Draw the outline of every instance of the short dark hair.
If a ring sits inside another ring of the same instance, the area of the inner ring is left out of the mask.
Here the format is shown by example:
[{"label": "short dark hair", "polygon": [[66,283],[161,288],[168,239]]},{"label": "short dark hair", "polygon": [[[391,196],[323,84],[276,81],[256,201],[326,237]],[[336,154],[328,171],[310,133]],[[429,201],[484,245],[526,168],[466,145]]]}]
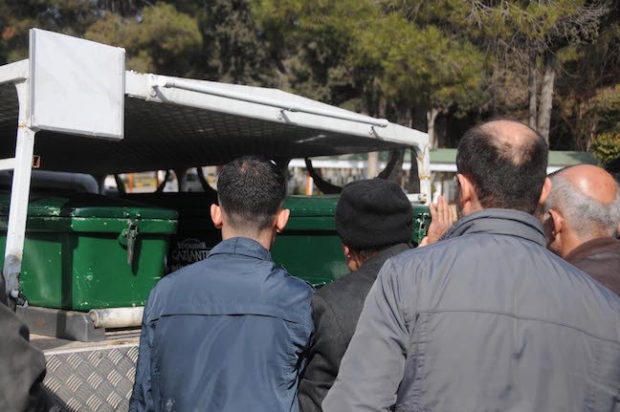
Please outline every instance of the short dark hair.
[{"label": "short dark hair", "polygon": [[272,224],[277,213],[282,206],[286,195],[286,181],[285,176],[275,163],[265,159],[253,156],[244,156],[225,165],[218,177],[217,186],[219,203],[233,226],[248,225],[254,226],[258,229],[265,229]]},{"label": "short dark hair", "polygon": [[530,128],[531,135],[519,142],[510,141],[499,133],[493,134],[502,126],[492,127],[482,124],[469,130],[460,141],[457,152],[457,171],[470,179],[474,186],[479,200],[483,208],[500,208],[520,210],[532,214],[536,211],[546,176],[546,171],[548,159],[548,146],[540,134]]}]

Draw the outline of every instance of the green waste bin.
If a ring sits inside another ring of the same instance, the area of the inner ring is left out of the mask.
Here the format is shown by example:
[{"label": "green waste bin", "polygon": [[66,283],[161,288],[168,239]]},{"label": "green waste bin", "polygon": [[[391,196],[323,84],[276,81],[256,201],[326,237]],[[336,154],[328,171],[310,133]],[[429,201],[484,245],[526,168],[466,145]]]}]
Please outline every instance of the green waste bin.
[{"label": "green waste bin", "polygon": [[[277,236],[271,252],[275,262],[283,266],[290,274],[303,279],[318,287],[328,283],[349,272],[345,261],[341,242],[336,233],[334,215],[339,195],[321,195],[317,196],[288,196],[283,207],[291,209],[291,215],[285,230]],[[210,205],[218,201],[215,192],[168,192],[164,193],[128,194],[124,198],[177,210],[179,214],[178,234],[172,236],[168,259],[167,273],[206,258],[210,250],[221,241],[220,231],[215,228],[210,217]],[[417,245],[426,232],[430,221],[429,207],[414,205],[414,232],[412,242]]]},{"label": "green waste bin", "polygon": [[[98,308],[130,307],[144,305],[150,291],[163,274],[170,236],[177,231],[177,212],[99,195],[70,193],[54,194],[35,193],[30,196],[20,283],[21,289],[32,305],[51,308],[85,311]],[[5,250],[9,202],[10,196],[3,193],[0,197],[0,228],[4,232],[0,239],[0,249]],[[4,253],[0,259],[3,265]]]}]

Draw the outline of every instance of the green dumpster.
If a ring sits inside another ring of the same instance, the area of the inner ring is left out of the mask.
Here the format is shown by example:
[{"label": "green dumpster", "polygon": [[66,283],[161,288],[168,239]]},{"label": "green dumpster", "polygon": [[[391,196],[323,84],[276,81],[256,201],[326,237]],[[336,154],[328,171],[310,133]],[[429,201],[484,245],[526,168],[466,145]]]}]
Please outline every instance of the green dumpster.
[{"label": "green dumpster", "polygon": [[[349,272],[344,258],[342,245],[335,231],[334,215],[339,195],[323,195],[319,196],[288,196],[283,207],[291,209],[291,215],[285,230],[277,236],[271,252],[275,262],[283,266],[290,274],[301,278],[318,287],[328,283]],[[172,236],[168,259],[167,273],[204,259],[215,245],[221,241],[221,232],[214,227],[210,217],[210,205],[218,201],[215,192],[185,192],[169,193],[127,194],[126,198],[163,207],[177,210],[179,214],[178,233]],[[417,245],[426,232],[430,221],[429,207],[414,205],[414,232],[412,242]]]},{"label": "green dumpster", "polygon": [[[30,195],[20,286],[31,305],[60,309],[85,311],[98,308],[131,307],[144,305],[150,291],[163,274],[170,236],[177,231],[177,212],[99,195],[68,193],[54,195],[37,193]],[[4,233],[0,238],[0,249],[5,250],[9,194],[0,194],[0,228]]]}]

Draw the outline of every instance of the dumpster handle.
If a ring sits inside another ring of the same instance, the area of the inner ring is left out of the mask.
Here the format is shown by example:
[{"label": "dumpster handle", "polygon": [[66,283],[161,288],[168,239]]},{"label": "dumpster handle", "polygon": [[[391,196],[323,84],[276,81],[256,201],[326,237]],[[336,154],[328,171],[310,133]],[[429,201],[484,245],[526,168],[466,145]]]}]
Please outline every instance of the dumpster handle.
[{"label": "dumpster handle", "polygon": [[123,229],[118,238],[119,243],[123,246],[127,248],[127,264],[132,266],[134,255],[134,249],[137,238],[139,231],[137,222],[129,221],[129,225],[127,229]]}]

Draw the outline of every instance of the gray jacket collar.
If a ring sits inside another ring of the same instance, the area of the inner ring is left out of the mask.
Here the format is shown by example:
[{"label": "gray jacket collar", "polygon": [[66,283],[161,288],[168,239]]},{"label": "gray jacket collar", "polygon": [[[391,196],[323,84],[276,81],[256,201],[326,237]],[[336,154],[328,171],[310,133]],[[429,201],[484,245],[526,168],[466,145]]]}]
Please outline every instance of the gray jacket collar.
[{"label": "gray jacket collar", "polygon": [[541,223],[533,216],[525,212],[509,209],[485,209],[466,216],[457,222],[443,235],[441,239],[448,239],[475,233],[484,233],[515,236],[520,237],[534,242],[546,248],[547,242]]}]

